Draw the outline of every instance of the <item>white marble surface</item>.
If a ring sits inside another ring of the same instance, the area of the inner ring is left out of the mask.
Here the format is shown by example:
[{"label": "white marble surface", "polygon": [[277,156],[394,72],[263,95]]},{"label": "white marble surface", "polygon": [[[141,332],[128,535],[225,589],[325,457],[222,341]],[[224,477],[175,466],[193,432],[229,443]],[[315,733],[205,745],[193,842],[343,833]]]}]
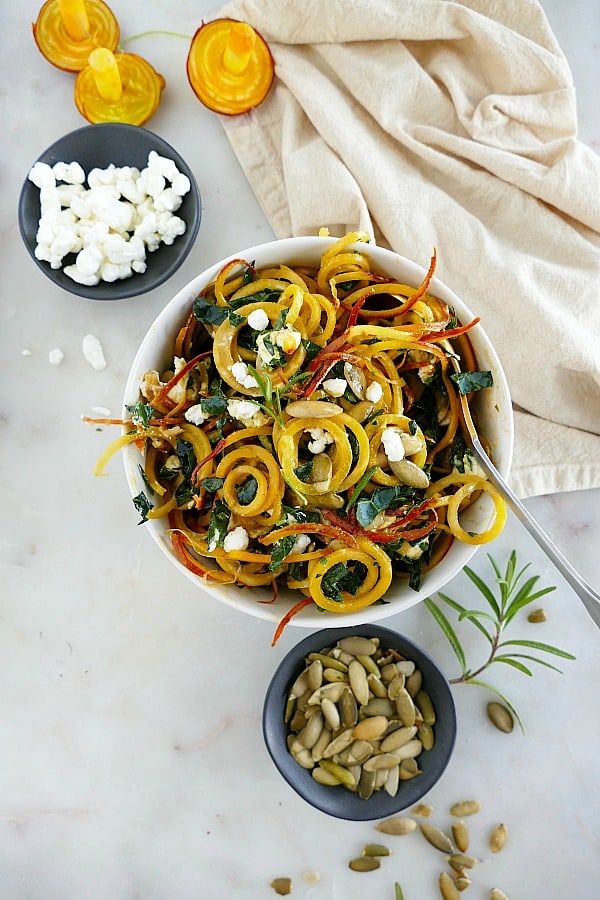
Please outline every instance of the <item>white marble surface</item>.
[{"label": "white marble surface", "polygon": [[[294,878],[293,897],[321,900],[393,899],[393,881],[401,882],[407,900],[434,900],[441,859],[418,835],[390,840],[395,854],[374,874],[353,874],[346,864],[374,834],[370,825],[334,821],[311,809],[290,791],[268,760],[260,730],[262,698],[275,664],[303,632],[290,627],[275,650],[270,649],[272,626],[211,601],[170,568],[136,520],[118,460],[104,480],[93,480],[91,468],[108,437],[80,424],[80,415],[99,405],[118,413],[126,375],[139,338],[169,298],[206,265],[236,250],[273,236],[224,138],[219,120],[196,102],[185,80],[187,40],[153,35],[130,45],[166,76],[168,85],[160,110],[148,126],[175,145],[194,168],[203,195],[204,215],[198,241],[182,269],[166,284],[149,295],[113,304],[84,301],[54,288],[29,260],[18,233],[16,210],[19,188],[33,159],[60,135],[84,124],[71,101],[72,77],[49,66],[36,50],[30,28],[39,7],[33,0],[5,0],[0,10],[3,42],[0,286],[2,389],[0,400],[1,469],[0,736],[0,900],[255,900],[276,896],[268,884],[278,874]],[[474,687],[455,687],[460,732],[451,767],[429,796],[438,824],[447,825],[449,804],[465,797],[479,797],[484,809],[473,823],[473,852],[483,855],[467,897],[484,898],[496,883],[513,900],[589,900],[600,895],[600,791],[598,778],[600,637],[581,604],[513,517],[492,550],[501,563],[513,547],[554,592],[544,602],[550,621],[534,627],[521,619],[513,634],[557,643],[578,657],[561,674],[539,668],[532,679],[501,666],[489,676],[509,693],[525,720],[526,734],[501,735],[486,722],[486,693]],[[597,102],[600,13],[596,0],[546,0],[544,6],[570,61],[578,91],[582,141],[600,148]],[[582,573],[600,587],[600,490],[529,500],[528,505]],[[188,36],[217,6],[209,2],[114,3],[124,38],[149,29],[169,29]],[[426,610],[418,607],[388,621],[427,648],[451,677],[458,671],[450,650]],[[103,372],[93,371],[81,354],[81,338],[90,331],[102,340],[109,365]],[[487,830],[500,819],[510,826],[510,840],[497,858],[484,850]],[[474,602],[474,593],[460,575],[447,592]],[[462,633],[474,662],[484,650],[464,626]],[[50,366],[47,353],[57,346],[66,354],[62,366]],[[319,871],[321,883],[309,887],[302,879],[306,871]],[[489,572],[484,550],[474,564],[481,575]]]}]

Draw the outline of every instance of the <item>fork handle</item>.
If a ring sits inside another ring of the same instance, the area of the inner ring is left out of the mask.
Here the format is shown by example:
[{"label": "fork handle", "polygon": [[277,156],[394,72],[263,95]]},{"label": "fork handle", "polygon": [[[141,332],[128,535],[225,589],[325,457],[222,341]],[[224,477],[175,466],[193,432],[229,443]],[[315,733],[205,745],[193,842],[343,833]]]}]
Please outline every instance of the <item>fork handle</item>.
[{"label": "fork handle", "polygon": [[473,447],[481,464],[486,471],[490,479],[501,492],[509,506],[528,531],[582,601],[586,609],[596,625],[600,628],[600,595],[594,591],[574,568],[545,532],[512,490],[488,457],[477,437],[473,442]]}]

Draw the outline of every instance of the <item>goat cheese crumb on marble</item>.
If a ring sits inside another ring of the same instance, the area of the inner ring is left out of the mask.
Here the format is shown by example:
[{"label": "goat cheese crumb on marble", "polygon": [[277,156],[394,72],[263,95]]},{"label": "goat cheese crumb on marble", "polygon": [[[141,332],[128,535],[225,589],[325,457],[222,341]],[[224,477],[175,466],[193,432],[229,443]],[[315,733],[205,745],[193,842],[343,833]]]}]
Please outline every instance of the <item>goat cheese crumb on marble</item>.
[{"label": "goat cheese crumb on marble", "polygon": [[49,352],[48,359],[49,363],[54,366],[59,366],[64,359],[64,355],[63,351],[59,348],[55,348]]},{"label": "goat cheese crumb on marble", "polygon": [[97,371],[105,369],[107,364],[101,343],[97,337],[92,334],[86,334],[82,341],[82,348],[83,354],[88,363]]}]

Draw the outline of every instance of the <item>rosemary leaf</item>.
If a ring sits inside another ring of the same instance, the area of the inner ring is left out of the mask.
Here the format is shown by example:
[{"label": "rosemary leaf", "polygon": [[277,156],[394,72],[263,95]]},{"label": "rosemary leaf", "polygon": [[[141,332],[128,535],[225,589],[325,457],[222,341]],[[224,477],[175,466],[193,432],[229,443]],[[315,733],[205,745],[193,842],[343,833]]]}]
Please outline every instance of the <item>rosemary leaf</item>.
[{"label": "rosemary leaf", "polygon": [[466,660],[463,648],[454,630],[449,621],[439,607],[429,598],[425,598],[424,603],[434,617],[450,643],[461,666],[463,673],[466,673]]}]

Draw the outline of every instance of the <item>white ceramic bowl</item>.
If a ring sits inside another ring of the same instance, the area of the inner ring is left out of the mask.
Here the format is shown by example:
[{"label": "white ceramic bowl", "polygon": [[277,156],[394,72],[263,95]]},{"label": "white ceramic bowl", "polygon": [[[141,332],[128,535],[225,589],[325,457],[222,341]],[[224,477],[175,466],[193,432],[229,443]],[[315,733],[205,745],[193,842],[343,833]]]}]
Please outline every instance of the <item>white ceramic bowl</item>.
[{"label": "white ceramic bowl", "polygon": [[[262,267],[279,263],[318,265],[322,255],[335,239],[316,237],[301,237],[269,242],[244,250],[218,262],[192,280],[169,302],[156,319],[143,339],[132,365],[125,390],[124,404],[133,404],[140,399],[139,384],[145,372],[152,369],[162,371],[172,364],[172,349],[175,335],[186,319],[195,298],[230,259],[243,259]],[[338,614],[320,611],[309,605],[291,619],[290,624],[308,628],[339,627],[384,619],[412,606],[443,587],[469,563],[478,545],[463,544],[455,540],[442,561],[424,575],[421,590],[415,591],[399,578],[392,583],[384,602],[353,613]],[[477,394],[474,401],[480,431],[488,439],[496,466],[505,478],[509,474],[513,448],[513,417],[508,385],[498,357],[481,324],[470,329],[469,335],[480,369],[492,370],[494,386]],[[300,595],[281,588],[277,601],[272,602],[272,592],[268,587],[247,589],[219,584],[206,584],[177,560],[171,548],[166,522],[160,519],[147,521],[145,528],[174,567],[212,597],[244,613],[277,623]],[[369,256],[374,271],[384,273],[401,282],[417,286],[426,275],[425,269],[389,250],[372,245],[359,244],[357,248]],[[484,494],[470,508],[462,524],[474,531],[482,531],[491,524],[493,513],[490,498]],[[434,276],[428,291],[450,305],[462,323],[470,322],[476,315],[450,290]],[[125,470],[132,498],[145,488],[139,471],[140,455],[132,444],[124,449]]]}]

